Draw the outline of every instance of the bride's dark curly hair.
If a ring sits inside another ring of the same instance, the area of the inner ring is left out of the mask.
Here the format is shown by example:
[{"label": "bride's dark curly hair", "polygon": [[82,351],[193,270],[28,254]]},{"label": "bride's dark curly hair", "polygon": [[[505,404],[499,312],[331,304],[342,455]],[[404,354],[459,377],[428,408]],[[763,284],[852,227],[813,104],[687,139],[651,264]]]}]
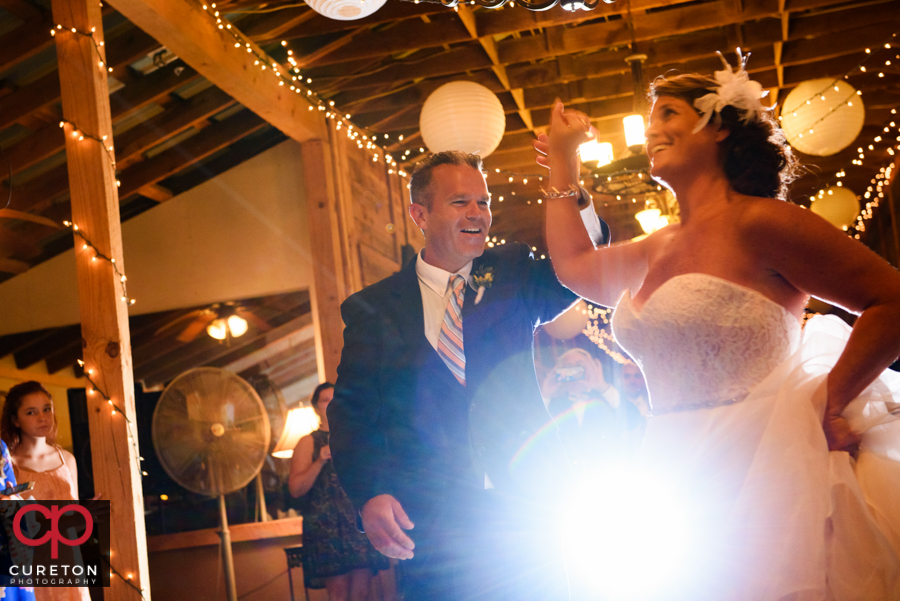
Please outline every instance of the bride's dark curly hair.
[{"label": "bride's dark curly hair", "polygon": [[[742,111],[732,106],[726,106],[719,114],[722,126],[730,131],[730,135],[723,141],[721,150],[724,171],[735,191],[745,195],[772,198],[786,199],[788,186],[798,177],[799,164],[780,126],[770,112],[763,110],[759,120],[741,122]],[[651,84],[650,99],[654,101],[662,96],[677,97],[694,107],[694,101],[716,90],[719,84],[714,78],[697,74],[683,74],[669,77],[660,76]],[[715,114],[710,122],[715,123]]]}]

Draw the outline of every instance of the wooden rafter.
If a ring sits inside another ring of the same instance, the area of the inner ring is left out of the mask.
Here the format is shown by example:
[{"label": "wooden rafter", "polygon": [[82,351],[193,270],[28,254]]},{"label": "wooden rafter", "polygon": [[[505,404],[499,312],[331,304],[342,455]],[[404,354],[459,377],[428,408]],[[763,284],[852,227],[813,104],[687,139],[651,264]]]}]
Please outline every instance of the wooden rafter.
[{"label": "wooden rafter", "polygon": [[309,104],[301,96],[289,90],[288,86],[280,86],[270,70],[264,71],[254,65],[254,56],[249,53],[236,51],[234,38],[223,29],[218,29],[213,15],[189,0],[116,0],[111,4],[131,21],[163,44],[223,91],[292,138],[300,142],[322,135],[323,119],[319,111],[308,111]]}]

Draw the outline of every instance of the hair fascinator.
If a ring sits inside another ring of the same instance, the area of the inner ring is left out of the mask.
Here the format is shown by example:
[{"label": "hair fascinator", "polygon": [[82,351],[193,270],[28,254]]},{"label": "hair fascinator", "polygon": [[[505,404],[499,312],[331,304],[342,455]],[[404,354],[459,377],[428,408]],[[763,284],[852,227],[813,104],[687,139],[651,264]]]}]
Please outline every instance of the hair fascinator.
[{"label": "hair fascinator", "polygon": [[745,123],[758,120],[763,111],[767,110],[759,100],[769,92],[763,90],[761,83],[750,80],[745,68],[749,54],[743,57],[740,47],[736,49],[739,66],[734,71],[721,52],[717,52],[724,66],[723,70],[715,71],[714,76],[719,85],[714,92],[705,95],[695,100],[694,106],[701,114],[701,118],[694,130],[694,134],[706,126],[714,112],[718,123],[720,118],[719,114],[725,106],[733,106],[744,113],[740,120]]}]

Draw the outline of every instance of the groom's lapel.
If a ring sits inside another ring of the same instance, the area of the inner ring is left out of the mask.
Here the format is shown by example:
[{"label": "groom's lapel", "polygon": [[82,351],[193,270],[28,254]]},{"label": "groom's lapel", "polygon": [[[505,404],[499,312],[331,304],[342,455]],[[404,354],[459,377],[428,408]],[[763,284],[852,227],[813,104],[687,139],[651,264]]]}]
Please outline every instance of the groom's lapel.
[{"label": "groom's lapel", "polygon": [[424,329],[424,318],[421,292],[415,267],[419,257],[417,257],[405,266],[397,275],[396,285],[390,292],[396,303],[395,308],[398,316],[397,323],[403,340],[410,348],[417,348],[425,340]]}]

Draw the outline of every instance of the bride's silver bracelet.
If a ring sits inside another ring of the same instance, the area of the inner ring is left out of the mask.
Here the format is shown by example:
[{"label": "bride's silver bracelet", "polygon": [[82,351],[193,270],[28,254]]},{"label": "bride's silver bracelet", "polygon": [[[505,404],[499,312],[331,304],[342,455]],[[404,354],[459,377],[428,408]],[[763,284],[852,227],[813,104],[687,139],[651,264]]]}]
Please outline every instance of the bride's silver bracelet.
[{"label": "bride's silver bracelet", "polygon": [[563,198],[580,197],[582,193],[580,187],[574,184],[570,184],[567,189],[561,191],[554,187],[552,187],[549,191],[545,189],[541,188],[543,198],[547,200]]}]

